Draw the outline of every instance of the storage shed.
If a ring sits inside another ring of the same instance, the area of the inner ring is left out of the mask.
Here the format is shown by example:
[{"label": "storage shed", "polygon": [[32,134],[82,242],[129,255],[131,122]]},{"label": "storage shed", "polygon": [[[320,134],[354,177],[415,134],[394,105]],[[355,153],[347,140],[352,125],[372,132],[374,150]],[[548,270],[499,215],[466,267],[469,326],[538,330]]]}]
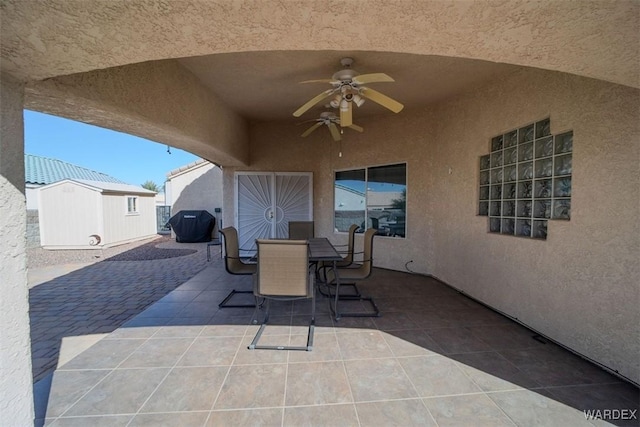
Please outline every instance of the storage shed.
[{"label": "storage shed", "polygon": [[156,236],[155,192],[134,185],[94,181],[66,179],[41,187],[38,195],[40,210],[40,233],[42,246],[46,249],[82,249],[107,247]]}]

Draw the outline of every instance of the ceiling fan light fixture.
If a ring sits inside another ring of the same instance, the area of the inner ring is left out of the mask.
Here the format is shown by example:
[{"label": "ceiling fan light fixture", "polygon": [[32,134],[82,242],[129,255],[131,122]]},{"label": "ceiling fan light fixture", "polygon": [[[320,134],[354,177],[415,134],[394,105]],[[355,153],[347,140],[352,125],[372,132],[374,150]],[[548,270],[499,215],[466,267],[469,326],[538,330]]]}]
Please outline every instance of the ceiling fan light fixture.
[{"label": "ceiling fan light fixture", "polygon": [[365,100],[364,98],[359,95],[355,94],[357,95],[354,95],[352,101],[359,107],[360,107],[364,104]]},{"label": "ceiling fan light fixture", "polygon": [[341,100],[342,100],[342,96],[341,94],[337,94],[333,97],[335,98],[328,104],[333,108],[339,108]]},{"label": "ceiling fan light fixture", "polygon": [[351,122],[351,105],[347,101],[347,110],[341,113],[339,118],[334,111],[325,111],[320,114],[319,118],[302,122],[303,123],[311,121],[316,122],[312,126],[305,131],[301,136],[306,137],[323,125],[327,127],[334,141],[340,141],[344,132],[344,127],[342,121],[342,117],[350,124],[346,127],[358,132],[364,132],[363,128]]},{"label": "ceiling fan light fixture", "polygon": [[329,83],[333,87],[317,95],[299,108],[293,113],[293,117],[299,117],[315,105],[333,98],[326,106],[340,109],[340,126],[347,127],[351,126],[352,107],[351,102],[355,103],[358,107],[362,106],[366,98],[396,113],[400,112],[404,107],[401,103],[365,85],[370,83],[393,82],[393,78],[383,73],[376,73],[360,74],[351,68],[353,58],[342,58],[341,63],[344,68],[333,74],[332,79],[307,80],[300,83]]}]

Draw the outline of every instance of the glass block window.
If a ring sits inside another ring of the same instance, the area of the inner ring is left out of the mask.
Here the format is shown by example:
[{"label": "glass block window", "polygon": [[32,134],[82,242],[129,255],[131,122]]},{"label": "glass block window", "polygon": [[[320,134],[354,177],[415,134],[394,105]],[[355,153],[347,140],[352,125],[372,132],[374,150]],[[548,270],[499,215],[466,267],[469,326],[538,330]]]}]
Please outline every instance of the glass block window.
[{"label": "glass block window", "polygon": [[556,135],[550,134],[550,119],[545,119],[491,138],[490,145],[490,153],[480,157],[479,192],[478,215],[487,216],[489,232],[539,239],[547,239],[547,225],[549,220],[569,220],[571,212],[572,159],[573,137],[572,131]]}]

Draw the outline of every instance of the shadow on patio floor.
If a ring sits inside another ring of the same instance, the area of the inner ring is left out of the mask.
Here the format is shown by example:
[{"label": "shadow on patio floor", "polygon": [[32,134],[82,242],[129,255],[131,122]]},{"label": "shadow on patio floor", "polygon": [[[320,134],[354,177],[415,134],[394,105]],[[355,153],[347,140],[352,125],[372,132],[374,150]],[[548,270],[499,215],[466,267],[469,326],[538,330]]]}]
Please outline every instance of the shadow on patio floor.
[{"label": "shadow on patio floor", "polygon": [[[251,277],[227,275],[220,259],[215,257],[206,269],[55,371],[46,408],[46,423],[53,425],[224,425],[441,425],[603,425],[601,420],[587,418],[584,411],[609,418],[614,425],[637,425],[638,389],[558,346],[540,339],[535,333],[490,310],[436,280],[423,276],[377,269],[370,280],[359,287],[363,293],[374,297],[383,314],[377,318],[344,318],[336,322],[330,314],[327,299],[318,298],[315,344],[312,352],[250,350],[246,349],[258,327],[252,324],[253,309],[217,308],[230,289],[251,289]],[[308,318],[309,302],[273,304],[270,326],[261,340],[263,344],[295,345],[306,339],[304,325]],[[354,301],[351,311],[367,309]]]}]

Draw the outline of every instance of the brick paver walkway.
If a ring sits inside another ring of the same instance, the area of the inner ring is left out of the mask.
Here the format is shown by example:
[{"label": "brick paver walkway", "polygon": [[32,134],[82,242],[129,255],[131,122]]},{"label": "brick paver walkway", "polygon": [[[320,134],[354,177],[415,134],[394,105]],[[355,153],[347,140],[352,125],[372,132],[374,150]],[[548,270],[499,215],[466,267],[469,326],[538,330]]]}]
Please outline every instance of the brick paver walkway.
[{"label": "brick paver walkway", "polygon": [[111,332],[155,302],[195,275],[207,265],[206,256],[206,243],[183,245],[189,249],[197,249],[197,253],[173,258],[137,261],[115,261],[105,260],[88,266],[34,287],[30,291],[30,309],[33,379],[37,381],[56,368],[63,337],[107,333]]}]

